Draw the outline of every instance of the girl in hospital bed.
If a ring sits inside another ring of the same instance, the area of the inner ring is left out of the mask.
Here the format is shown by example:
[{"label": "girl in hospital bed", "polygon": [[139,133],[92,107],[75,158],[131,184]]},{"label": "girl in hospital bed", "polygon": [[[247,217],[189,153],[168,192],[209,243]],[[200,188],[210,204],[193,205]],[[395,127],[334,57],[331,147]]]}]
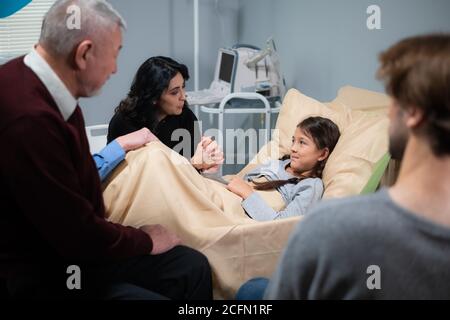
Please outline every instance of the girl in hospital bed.
[{"label": "girl in hospital bed", "polygon": [[309,117],[299,123],[292,138],[291,154],[279,160],[271,160],[257,167],[240,178],[236,175],[226,185],[199,175],[187,159],[174,152],[159,142],[152,142],[145,147],[128,153],[126,159],[113,173],[106,183],[104,194],[106,206],[113,208],[110,218],[120,221],[134,221],[130,224],[135,225],[136,221],[148,223],[155,217],[192,213],[195,219],[202,219],[208,216],[241,220],[249,217],[259,221],[267,221],[296,216],[305,215],[313,204],[321,199],[324,188],[321,178],[324,167],[340,136],[338,126],[330,120],[322,117]]},{"label": "girl in hospital bed", "polygon": [[[305,214],[314,203],[321,199],[323,193],[322,172],[329,155],[333,150],[340,136],[339,129],[331,120],[320,117],[309,117],[298,124],[292,140],[291,153],[289,157],[285,157],[280,160],[272,160],[246,174],[243,179],[236,177],[231,180],[227,187],[230,191],[243,198],[242,207],[251,218],[261,221],[272,220]],[[255,190],[278,190],[286,206],[282,210],[277,210],[267,203],[262,193]]]},{"label": "girl in hospital bed", "polygon": [[303,120],[296,129],[293,139],[290,159],[270,162],[261,165],[244,176],[244,180],[253,181],[248,184],[236,178],[230,181],[229,186],[205,177],[198,173],[188,160],[159,141],[151,142],[144,147],[127,153],[126,158],[105,181],[103,195],[107,214],[110,221],[136,227],[148,224],[161,224],[179,236],[184,244],[200,251],[206,255],[212,267],[215,297],[231,298],[242,283],[247,279],[258,276],[268,276],[273,272],[279,255],[283,248],[292,229],[308,210],[310,206],[321,198],[323,187],[320,178],[327,158],[334,148],[339,136],[339,131],[336,125],[329,120],[318,117]]}]

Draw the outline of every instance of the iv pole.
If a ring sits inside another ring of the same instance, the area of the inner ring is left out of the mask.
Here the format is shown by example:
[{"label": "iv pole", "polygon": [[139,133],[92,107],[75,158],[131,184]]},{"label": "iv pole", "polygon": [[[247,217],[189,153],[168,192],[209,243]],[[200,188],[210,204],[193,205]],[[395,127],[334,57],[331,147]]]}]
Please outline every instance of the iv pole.
[{"label": "iv pole", "polygon": [[194,91],[198,91],[199,89],[199,0],[194,0]]},{"label": "iv pole", "polygon": [[[199,89],[199,0],[194,0],[193,5],[193,10],[194,10],[193,14],[194,18],[194,91],[198,91]],[[195,104],[194,109],[194,113],[198,119],[199,117],[199,106]]]}]

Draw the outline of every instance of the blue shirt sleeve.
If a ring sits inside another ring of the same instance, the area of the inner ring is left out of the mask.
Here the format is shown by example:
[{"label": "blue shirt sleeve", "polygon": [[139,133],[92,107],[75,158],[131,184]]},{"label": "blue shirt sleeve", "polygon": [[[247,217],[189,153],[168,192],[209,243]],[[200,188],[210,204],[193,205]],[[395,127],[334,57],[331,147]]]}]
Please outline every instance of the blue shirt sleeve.
[{"label": "blue shirt sleeve", "polygon": [[93,158],[96,164],[97,169],[102,183],[104,180],[112,171],[125,157],[125,152],[116,140],[114,140],[101,150],[100,152],[93,155]]}]

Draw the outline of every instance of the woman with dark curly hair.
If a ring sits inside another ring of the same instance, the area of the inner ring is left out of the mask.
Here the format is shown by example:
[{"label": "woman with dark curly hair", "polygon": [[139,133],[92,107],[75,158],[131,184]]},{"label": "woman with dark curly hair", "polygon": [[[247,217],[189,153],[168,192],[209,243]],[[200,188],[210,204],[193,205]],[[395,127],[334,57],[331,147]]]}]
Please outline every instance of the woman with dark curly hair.
[{"label": "woman with dark curly hair", "polygon": [[127,97],[120,102],[119,106],[115,109],[115,113],[109,124],[108,135],[108,143],[118,137],[146,127],[163,143],[191,160],[195,168],[199,170],[207,170],[216,169],[223,160],[223,155],[216,142],[206,137],[202,138],[196,116],[188,107],[185,92],[185,83],[189,78],[188,67],[168,57],[158,56],[147,59],[139,68],[136,74]]}]

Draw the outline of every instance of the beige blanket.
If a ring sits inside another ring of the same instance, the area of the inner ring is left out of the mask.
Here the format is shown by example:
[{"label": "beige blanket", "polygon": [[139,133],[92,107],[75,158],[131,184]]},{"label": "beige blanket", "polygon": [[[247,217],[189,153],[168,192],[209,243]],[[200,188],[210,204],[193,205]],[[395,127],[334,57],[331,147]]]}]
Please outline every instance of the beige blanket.
[{"label": "beige blanket", "polygon": [[[185,158],[158,142],[153,142],[143,148],[128,153],[126,159],[114,172],[104,185],[104,199],[110,221],[137,227],[147,224],[162,224],[179,235],[184,244],[199,250],[207,256],[213,271],[214,298],[232,298],[241,284],[252,277],[263,276],[269,277],[274,270],[279,256],[288,238],[290,232],[300,217],[268,222],[257,222],[247,217],[240,204],[242,199],[229,191],[221,183],[202,177]],[[277,191],[262,195],[275,208],[279,209],[283,202]]]},{"label": "beige blanket", "polygon": [[[138,227],[145,224],[159,223],[176,232],[186,244],[203,252],[208,258],[213,270],[214,298],[232,298],[239,287],[244,281],[257,276],[270,276],[274,270],[279,256],[291,231],[301,217],[265,222],[256,222],[247,217],[240,206],[241,199],[227,190],[223,184],[201,177],[185,159],[159,143],[151,143],[147,147],[127,154],[126,160],[114,171],[113,175],[105,184],[104,197],[109,217],[112,221]],[[341,131],[341,137],[326,166],[323,177],[325,188],[324,199],[358,194],[371,176],[374,164],[387,152],[388,130],[387,107],[390,102],[386,95],[353,87],[343,87],[331,103],[323,104],[291,88],[285,96],[273,138],[239,174],[243,175],[258,164],[270,159],[276,159],[288,152],[295,126],[308,116],[317,115],[329,118],[337,123]],[[261,194],[277,212],[284,205],[277,191]]]}]

